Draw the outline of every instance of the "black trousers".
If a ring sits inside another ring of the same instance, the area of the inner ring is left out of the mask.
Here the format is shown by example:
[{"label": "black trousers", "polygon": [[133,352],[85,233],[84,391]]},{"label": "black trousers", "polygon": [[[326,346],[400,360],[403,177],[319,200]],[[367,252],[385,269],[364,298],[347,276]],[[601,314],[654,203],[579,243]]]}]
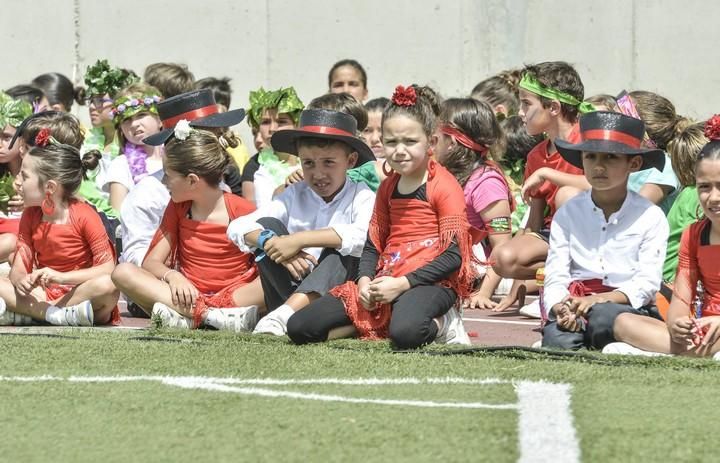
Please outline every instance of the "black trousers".
[{"label": "black trousers", "polygon": [[[404,293],[393,302],[389,333],[390,341],[399,349],[413,349],[433,342],[437,335],[437,326],[432,319],[444,315],[452,307],[456,300],[456,293],[448,288],[433,285],[414,287]],[[289,319],[287,327],[288,336],[295,344],[301,344],[326,341],[331,329],[352,325],[341,300],[331,295],[325,295],[296,313]]]},{"label": "black trousers", "polygon": [[[283,266],[266,257],[257,262],[266,306],[270,312],[286,302],[285,301],[295,292],[325,294],[331,289],[350,279],[355,279],[358,271],[359,258],[351,256],[342,256],[336,250],[325,248],[318,259],[318,265],[301,281],[294,280],[288,270]],[[269,217],[257,220],[264,228],[272,230],[278,235],[289,235],[286,225],[277,219]],[[256,250],[257,257],[263,250]]]},{"label": "black trousers", "polygon": [[543,330],[542,346],[547,347],[578,350],[585,347],[600,350],[610,343],[615,342],[613,327],[616,318],[622,313],[631,313],[661,319],[656,307],[652,305],[636,309],[629,305],[613,303],[601,303],[593,305],[587,316],[587,326],[584,331],[574,332],[564,330],[557,325],[555,314],[552,310],[548,310],[548,321]]}]

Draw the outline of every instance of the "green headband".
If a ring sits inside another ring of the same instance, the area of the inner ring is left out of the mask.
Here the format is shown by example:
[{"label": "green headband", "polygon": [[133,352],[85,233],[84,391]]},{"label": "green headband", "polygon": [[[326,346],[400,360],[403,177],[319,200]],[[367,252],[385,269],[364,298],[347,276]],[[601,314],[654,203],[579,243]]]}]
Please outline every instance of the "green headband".
[{"label": "green headband", "polygon": [[147,112],[158,115],[157,104],[160,100],[160,96],[155,93],[137,96],[130,95],[121,97],[114,101],[111,113],[113,121],[116,125],[121,123],[125,120],[134,116],[142,112]]},{"label": "green headband", "polygon": [[109,94],[112,97],[121,89],[139,81],[138,76],[128,70],[117,68],[112,68],[109,64],[107,60],[99,60],[93,65],[88,67],[85,76],[84,80],[87,87],[87,92],[89,96]]},{"label": "green headband", "polygon": [[523,76],[519,84],[519,87],[538,95],[576,107],[580,113],[585,113],[592,112],[596,110],[591,103],[580,101],[571,95],[555,89],[543,86],[535,77],[526,72]]},{"label": "green headband", "polygon": [[14,99],[5,93],[0,91],[0,131],[7,125],[17,128],[23,121],[33,113],[33,109],[31,104],[21,99]]},{"label": "green headband", "polygon": [[255,91],[251,91],[249,96],[250,102],[250,106],[248,110],[248,120],[251,125],[255,127],[259,127],[262,114],[265,109],[277,108],[278,113],[288,113],[297,125],[300,113],[304,109],[304,105],[297,95],[294,87],[281,88],[274,91],[266,91],[262,87]]}]

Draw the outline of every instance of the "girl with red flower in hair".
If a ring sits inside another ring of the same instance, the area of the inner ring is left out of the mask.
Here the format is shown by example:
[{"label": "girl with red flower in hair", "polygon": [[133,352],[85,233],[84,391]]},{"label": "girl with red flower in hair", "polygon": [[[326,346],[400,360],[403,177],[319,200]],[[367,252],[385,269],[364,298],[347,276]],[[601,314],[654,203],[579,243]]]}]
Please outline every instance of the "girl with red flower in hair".
[{"label": "girl with red flower in hair", "polygon": [[687,227],[681,237],[678,268],[674,283],[672,298],[665,322],[647,317],[635,316],[628,313],[619,315],[614,324],[615,339],[624,342],[607,346],[608,352],[646,355],[653,352],[693,356],[714,356],[720,359],[720,278],[720,115],[716,115],[706,123],[705,136],[710,140],[698,154],[695,169],[695,182],[699,201],[704,217]]},{"label": "girl with red flower in hair", "polygon": [[472,263],[472,239],[465,209],[463,191],[454,176],[432,158],[437,139],[435,128],[439,108],[437,95],[431,88],[413,85],[407,88],[397,87],[390,103],[384,110],[382,128],[385,158],[390,169],[379,189],[359,267],[359,279],[342,284],[291,317],[287,326],[288,336],[297,344],[320,342],[356,332],[363,339],[389,338],[396,348],[415,349],[432,341],[469,344],[469,339],[454,306],[459,298],[470,294],[475,276]]}]

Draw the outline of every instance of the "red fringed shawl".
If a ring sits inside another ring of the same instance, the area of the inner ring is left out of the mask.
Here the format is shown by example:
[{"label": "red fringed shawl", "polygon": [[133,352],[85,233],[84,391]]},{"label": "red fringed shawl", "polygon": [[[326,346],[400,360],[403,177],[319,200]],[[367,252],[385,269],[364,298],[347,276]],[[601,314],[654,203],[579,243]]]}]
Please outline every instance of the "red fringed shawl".
[{"label": "red fringed shawl", "polygon": [[[242,252],[226,237],[227,226],[193,220],[188,217],[192,201],[177,203],[171,201],[164,214],[162,221],[151,242],[147,256],[150,252],[164,236],[169,238],[171,249],[167,264],[171,268],[177,268],[198,290],[202,294],[197,299],[193,314],[195,326],[200,324],[208,308],[225,308],[234,306],[232,295],[236,289],[254,280],[258,275],[252,254]],[[255,210],[254,206],[246,200],[235,195],[224,193],[224,200],[230,220],[246,215]]]},{"label": "red fringed shawl", "polygon": [[[397,173],[391,174],[379,187],[372,217],[369,226],[369,239],[381,254],[377,266],[376,276],[389,275],[395,277],[406,275],[430,262],[443,252],[454,242],[459,248],[462,258],[461,268],[448,279],[438,283],[453,289],[461,297],[467,297],[471,292],[476,273],[473,266],[472,239],[466,213],[463,190],[453,175],[435,161],[430,159],[428,166],[428,178],[426,186],[427,202],[414,199],[391,199],[400,177]],[[331,294],[341,299],[349,316],[362,339],[379,339],[387,337],[391,313],[391,304],[377,304],[375,310],[367,311],[359,302],[357,285],[353,282],[347,282],[330,291]]]}]

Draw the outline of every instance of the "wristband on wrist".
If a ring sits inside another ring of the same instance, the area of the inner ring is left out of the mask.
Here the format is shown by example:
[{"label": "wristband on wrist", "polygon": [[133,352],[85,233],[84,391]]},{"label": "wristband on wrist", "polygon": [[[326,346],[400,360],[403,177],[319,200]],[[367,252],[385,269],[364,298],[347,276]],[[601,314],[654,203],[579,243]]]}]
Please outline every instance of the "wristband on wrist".
[{"label": "wristband on wrist", "polygon": [[263,229],[260,233],[257,240],[257,248],[262,251],[256,256],[256,261],[262,260],[266,255],[264,251],[264,247],[267,241],[271,238],[278,235],[272,230],[268,229]]},{"label": "wristband on wrist", "polygon": [[171,269],[167,271],[166,271],[162,277],[161,279],[163,282],[168,283],[167,279],[165,278],[172,272],[177,272],[177,270],[175,269]]}]

